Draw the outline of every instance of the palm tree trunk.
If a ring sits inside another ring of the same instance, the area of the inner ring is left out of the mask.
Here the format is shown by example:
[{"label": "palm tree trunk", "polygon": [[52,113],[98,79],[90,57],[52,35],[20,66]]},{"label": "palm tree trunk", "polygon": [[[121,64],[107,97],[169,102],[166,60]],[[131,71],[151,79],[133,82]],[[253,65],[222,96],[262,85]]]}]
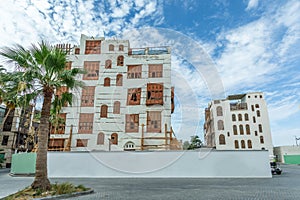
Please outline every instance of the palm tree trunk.
[{"label": "palm tree trunk", "polygon": [[46,87],[43,92],[44,94],[44,99],[41,114],[40,127],[40,133],[38,137],[38,145],[36,163],[36,168],[35,179],[31,186],[33,188],[38,188],[43,190],[47,190],[51,188],[50,182],[48,178],[47,171],[47,152],[48,146],[49,124],[49,120],[51,104],[52,97],[53,93],[53,89],[48,87]]}]

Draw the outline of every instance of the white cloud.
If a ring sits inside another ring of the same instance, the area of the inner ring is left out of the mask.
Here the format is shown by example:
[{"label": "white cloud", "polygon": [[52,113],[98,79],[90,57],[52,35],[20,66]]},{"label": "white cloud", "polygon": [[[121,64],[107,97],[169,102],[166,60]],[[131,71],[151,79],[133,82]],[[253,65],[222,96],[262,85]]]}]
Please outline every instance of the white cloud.
[{"label": "white cloud", "polygon": [[258,5],[259,1],[258,3],[259,0],[249,0],[246,10],[248,10],[255,9]]}]

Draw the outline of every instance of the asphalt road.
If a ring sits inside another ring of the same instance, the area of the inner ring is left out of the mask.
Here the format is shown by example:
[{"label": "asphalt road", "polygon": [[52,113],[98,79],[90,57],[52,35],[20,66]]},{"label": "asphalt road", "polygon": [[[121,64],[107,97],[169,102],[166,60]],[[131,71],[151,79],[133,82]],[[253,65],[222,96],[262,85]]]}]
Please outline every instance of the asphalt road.
[{"label": "asphalt road", "polygon": [[[133,200],[137,199],[142,200],[162,200],[183,200],[187,199],[191,200],[204,199],[228,199],[232,200],[237,199],[270,199],[274,200],[293,199],[300,199],[300,165],[282,165],[283,172],[282,175],[274,175],[273,178],[250,178],[245,179],[241,178],[230,178],[216,179],[212,178],[206,179],[166,178],[161,179],[143,178],[134,178],[130,179],[126,178],[100,179],[73,178],[51,179],[51,182],[70,182],[76,185],[82,184],[95,190],[94,194],[73,198],[71,199],[93,200],[97,199],[110,200],[114,199],[129,200]],[[29,185],[33,181],[33,177],[10,177],[7,170],[0,170],[0,198],[17,191]]]}]

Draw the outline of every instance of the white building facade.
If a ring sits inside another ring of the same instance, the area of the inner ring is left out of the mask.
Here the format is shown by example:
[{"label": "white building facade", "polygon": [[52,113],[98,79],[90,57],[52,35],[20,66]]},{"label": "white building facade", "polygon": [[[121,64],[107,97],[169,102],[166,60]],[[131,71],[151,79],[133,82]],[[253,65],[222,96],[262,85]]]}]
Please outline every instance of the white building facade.
[{"label": "white building facade", "polygon": [[268,150],[271,157],[273,154],[273,148],[267,107],[263,93],[259,92],[251,93],[235,95],[231,95],[224,99],[212,101],[206,109],[205,112],[205,120],[204,129],[206,146],[214,148],[218,150]]},{"label": "white building facade", "polygon": [[[130,48],[128,40],[105,40],[105,38],[94,38],[81,35],[80,46],[71,49],[69,58],[68,68],[80,68],[85,69],[87,73],[77,78],[85,83],[85,88],[70,91],[74,94],[73,105],[64,107],[61,116],[65,119],[65,123],[58,132],[50,134],[49,147],[65,147],[69,139],[71,139],[71,151],[78,151],[85,150],[112,151],[156,149],[166,149],[172,139],[171,122],[171,114],[174,108],[173,100],[174,92],[171,86],[171,55],[170,48],[166,47],[144,48],[134,49]],[[63,92],[67,88],[63,88],[58,93]]]}]

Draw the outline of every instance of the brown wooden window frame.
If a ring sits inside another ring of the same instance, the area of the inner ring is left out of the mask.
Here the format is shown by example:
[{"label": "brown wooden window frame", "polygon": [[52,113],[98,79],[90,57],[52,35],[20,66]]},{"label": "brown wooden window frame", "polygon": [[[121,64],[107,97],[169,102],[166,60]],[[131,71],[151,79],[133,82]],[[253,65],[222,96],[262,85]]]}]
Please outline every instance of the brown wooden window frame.
[{"label": "brown wooden window frame", "polygon": [[162,105],[164,104],[163,97],[163,92],[164,88],[163,83],[148,83],[147,86],[147,90],[146,105]]},{"label": "brown wooden window frame", "polygon": [[109,59],[105,61],[105,68],[107,69],[111,69],[112,67],[112,61]]},{"label": "brown wooden window frame", "polygon": [[251,134],[250,127],[250,125],[248,124],[246,124],[246,134],[249,135]]},{"label": "brown wooden window frame", "polygon": [[76,55],[80,54],[80,48],[75,48],[75,53]]},{"label": "brown wooden window frame", "polygon": [[91,134],[93,130],[93,128],[94,114],[92,113],[80,113],[79,120],[78,133],[81,134]]},{"label": "brown wooden window frame", "polygon": [[83,75],[83,80],[98,80],[99,76],[99,70],[100,62],[98,61],[84,61],[84,68],[87,72],[87,73]]},{"label": "brown wooden window frame", "polygon": [[238,114],[238,121],[242,121],[242,114]]},{"label": "brown wooden window frame", "polygon": [[95,90],[95,86],[87,86],[82,89],[81,103],[81,107],[93,107],[94,105],[94,100]]},{"label": "brown wooden window frame", "polygon": [[224,130],[224,121],[222,120],[218,120],[217,124],[218,128],[218,130]]},{"label": "brown wooden window frame", "polygon": [[232,121],[236,121],[236,115],[234,114],[232,114]]},{"label": "brown wooden window frame", "polygon": [[264,132],[263,131],[261,123],[260,125],[259,123],[258,128],[260,133]]},{"label": "brown wooden window frame", "polygon": [[107,76],[104,80],[104,87],[110,87],[110,78],[108,77]]},{"label": "brown wooden window frame", "polygon": [[114,45],[113,44],[109,44],[109,51],[114,51]]},{"label": "brown wooden window frame", "polygon": [[88,139],[76,139],[76,147],[87,147],[88,143]]},{"label": "brown wooden window frame", "polygon": [[246,145],[244,140],[241,140],[241,148],[244,149],[246,148]]},{"label": "brown wooden window frame", "polygon": [[252,142],[253,141],[249,140],[247,142],[248,149],[252,149]]},{"label": "brown wooden window frame", "polygon": [[127,101],[127,105],[140,105],[141,95],[141,88],[131,88],[129,89],[128,90]]},{"label": "brown wooden window frame", "polygon": [[127,79],[141,79],[142,77],[142,65],[128,65],[127,68]]},{"label": "brown wooden window frame", "polygon": [[149,64],[148,67],[148,77],[151,78],[159,78],[163,77],[163,64]]},{"label": "brown wooden window frame", "polygon": [[101,105],[100,113],[100,117],[103,118],[107,118],[108,114],[108,106],[106,104],[102,104],[104,105]]},{"label": "brown wooden window frame", "polygon": [[220,134],[219,137],[219,145],[226,145],[225,135],[224,134]]},{"label": "brown wooden window frame", "polygon": [[104,145],[105,135],[103,132],[99,132],[101,133],[98,133],[97,138],[97,145]]},{"label": "brown wooden window frame", "polygon": [[101,40],[86,40],[85,47],[85,54],[101,54]]},{"label": "brown wooden window frame", "polygon": [[240,135],[244,135],[244,130],[243,125],[239,125],[239,129]]},{"label": "brown wooden window frame", "polygon": [[118,145],[118,134],[116,133],[112,133],[111,135],[110,142],[112,145]]},{"label": "brown wooden window frame", "polygon": [[121,55],[117,57],[117,66],[124,66],[124,56]]},{"label": "brown wooden window frame", "polygon": [[257,117],[261,117],[261,114],[259,110],[257,110],[256,113],[257,113]]},{"label": "brown wooden window frame", "polygon": [[239,149],[239,144],[238,140],[236,140],[234,141],[235,145],[235,149]]},{"label": "brown wooden window frame", "polygon": [[223,110],[221,106],[217,106],[216,110],[217,114],[217,116],[223,116]]},{"label": "brown wooden window frame", "polygon": [[264,144],[264,137],[262,136],[260,136],[260,143],[263,144]]},{"label": "brown wooden window frame", "polygon": [[121,74],[117,74],[116,79],[116,86],[122,86],[123,84],[123,75]]},{"label": "brown wooden window frame", "polygon": [[161,122],[162,118],[161,115],[161,111],[148,111],[147,114],[147,132],[156,133],[161,133]]},{"label": "brown wooden window frame", "polygon": [[124,51],[124,45],[120,44],[122,45],[119,45],[119,49],[118,47],[119,51]]},{"label": "brown wooden window frame", "polygon": [[249,116],[246,112],[244,115],[245,121],[249,121]]},{"label": "brown wooden window frame", "polygon": [[234,135],[238,135],[237,128],[237,126],[235,125],[233,125],[233,131]]},{"label": "brown wooden window frame", "polygon": [[125,117],[125,132],[131,133],[138,132],[139,132],[139,114],[126,114]]},{"label": "brown wooden window frame", "polygon": [[114,104],[113,110],[113,114],[120,114],[120,105],[121,105],[120,101],[115,101]]}]

